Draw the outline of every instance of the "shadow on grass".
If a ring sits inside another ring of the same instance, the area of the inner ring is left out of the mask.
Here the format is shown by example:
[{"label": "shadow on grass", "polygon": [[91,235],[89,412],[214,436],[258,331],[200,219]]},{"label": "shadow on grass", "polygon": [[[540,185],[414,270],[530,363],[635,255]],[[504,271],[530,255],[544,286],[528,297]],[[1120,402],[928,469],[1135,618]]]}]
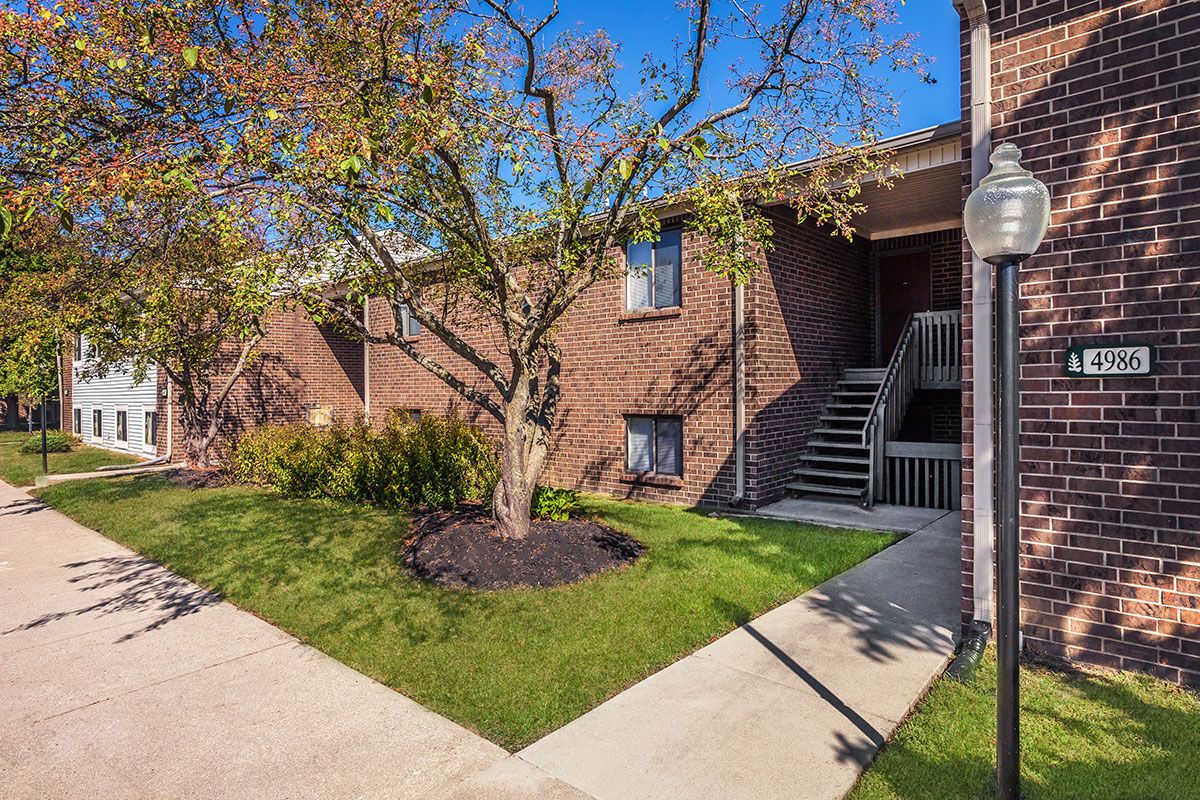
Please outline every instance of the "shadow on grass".
[{"label": "shadow on grass", "polygon": [[[1022,677],[1022,796],[1028,800],[1189,800],[1196,797],[1200,779],[1200,762],[1197,757],[1200,734],[1200,696],[1145,676],[1125,674],[1083,674],[1035,668],[1025,670]],[[966,687],[946,680],[937,686],[866,773],[849,800],[896,798],[907,800],[984,800],[994,796],[994,659],[986,665],[987,674]]]}]

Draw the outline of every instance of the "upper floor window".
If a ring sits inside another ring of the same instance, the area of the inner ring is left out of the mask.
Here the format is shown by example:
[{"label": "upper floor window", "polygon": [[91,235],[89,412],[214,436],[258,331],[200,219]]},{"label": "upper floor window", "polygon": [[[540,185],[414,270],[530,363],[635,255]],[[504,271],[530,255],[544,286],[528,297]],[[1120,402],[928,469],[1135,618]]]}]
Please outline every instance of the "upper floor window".
[{"label": "upper floor window", "polygon": [[410,339],[420,336],[420,322],[410,314],[407,305],[401,305],[401,329],[405,338]]},{"label": "upper floor window", "polygon": [[629,242],[626,248],[627,281],[626,286],[626,308],[631,310],[646,308],[663,308],[681,305],[681,270],[682,230],[677,228],[662,231],[658,242]]},{"label": "upper floor window", "polygon": [[83,349],[83,339],[82,334],[76,333],[73,340],[73,352],[72,357],[74,361],[82,361],[84,356]]}]

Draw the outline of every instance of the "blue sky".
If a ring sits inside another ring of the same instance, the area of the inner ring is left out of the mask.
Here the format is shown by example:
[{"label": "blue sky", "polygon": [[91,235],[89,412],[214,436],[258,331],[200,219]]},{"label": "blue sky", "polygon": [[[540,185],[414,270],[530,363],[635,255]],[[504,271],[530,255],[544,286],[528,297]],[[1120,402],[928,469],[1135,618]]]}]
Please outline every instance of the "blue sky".
[{"label": "blue sky", "polygon": [[[938,83],[929,85],[907,76],[889,76],[892,89],[900,98],[900,119],[885,127],[884,134],[891,135],[919,129],[960,118],[959,49],[959,18],[950,0],[909,0],[899,8],[902,30],[919,33],[918,48],[935,59],[930,71]],[[619,60],[627,72],[635,72],[644,54],[649,51],[666,55],[670,53],[673,38],[687,35],[687,18],[671,0],[560,0],[561,28],[580,21],[587,28],[603,27],[624,46]],[[527,13],[534,14],[542,10],[540,2],[527,0],[525,6]],[[713,83],[720,82],[719,73],[713,72]],[[772,0],[765,0],[764,7],[769,7]]]}]

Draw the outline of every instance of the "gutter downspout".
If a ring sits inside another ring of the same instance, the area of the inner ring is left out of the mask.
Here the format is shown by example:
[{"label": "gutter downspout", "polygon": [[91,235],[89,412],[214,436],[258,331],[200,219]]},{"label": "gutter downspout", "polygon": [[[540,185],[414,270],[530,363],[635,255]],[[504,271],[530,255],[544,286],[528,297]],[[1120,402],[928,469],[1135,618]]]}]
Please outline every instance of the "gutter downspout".
[{"label": "gutter downspout", "polygon": [[169,376],[167,376],[166,385],[167,393],[166,398],[167,448],[165,454],[159,460],[169,463],[171,462],[173,453],[173,391],[172,382]]},{"label": "gutter downspout", "polygon": [[[991,267],[972,253],[972,317],[973,373],[972,377],[973,409],[973,590],[974,619],[991,623],[994,615],[994,532],[995,524],[994,497],[994,419],[993,288]],[[970,28],[969,73],[970,77],[970,145],[972,188],[976,187],[989,170],[992,139],[991,110],[991,33],[986,0],[955,0],[955,4],[966,14]]]},{"label": "gutter downspout", "polygon": [[[369,421],[371,413],[370,394],[370,343],[364,336],[363,351],[364,360],[363,373],[363,389],[364,417]],[[369,333],[369,302],[370,298],[369,294],[364,301],[363,316],[363,326]]]},{"label": "gutter downspout", "polygon": [[728,504],[732,507],[740,506],[745,500],[745,435],[746,431],[745,402],[745,289],[743,284],[734,284],[734,421],[735,445],[735,493]]}]

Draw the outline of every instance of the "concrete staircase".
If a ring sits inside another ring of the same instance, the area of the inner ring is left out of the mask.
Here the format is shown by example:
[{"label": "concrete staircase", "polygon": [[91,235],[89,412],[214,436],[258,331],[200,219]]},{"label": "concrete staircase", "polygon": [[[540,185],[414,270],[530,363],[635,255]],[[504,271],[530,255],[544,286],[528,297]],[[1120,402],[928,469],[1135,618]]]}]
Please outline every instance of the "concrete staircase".
[{"label": "concrete staircase", "polygon": [[887,369],[847,369],[820,415],[818,425],[813,431],[806,450],[800,459],[800,465],[794,471],[795,479],[786,485],[787,489],[797,494],[834,496],[852,498],[862,503],[868,490],[870,452],[862,443],[863,431],[870,410]]}]

